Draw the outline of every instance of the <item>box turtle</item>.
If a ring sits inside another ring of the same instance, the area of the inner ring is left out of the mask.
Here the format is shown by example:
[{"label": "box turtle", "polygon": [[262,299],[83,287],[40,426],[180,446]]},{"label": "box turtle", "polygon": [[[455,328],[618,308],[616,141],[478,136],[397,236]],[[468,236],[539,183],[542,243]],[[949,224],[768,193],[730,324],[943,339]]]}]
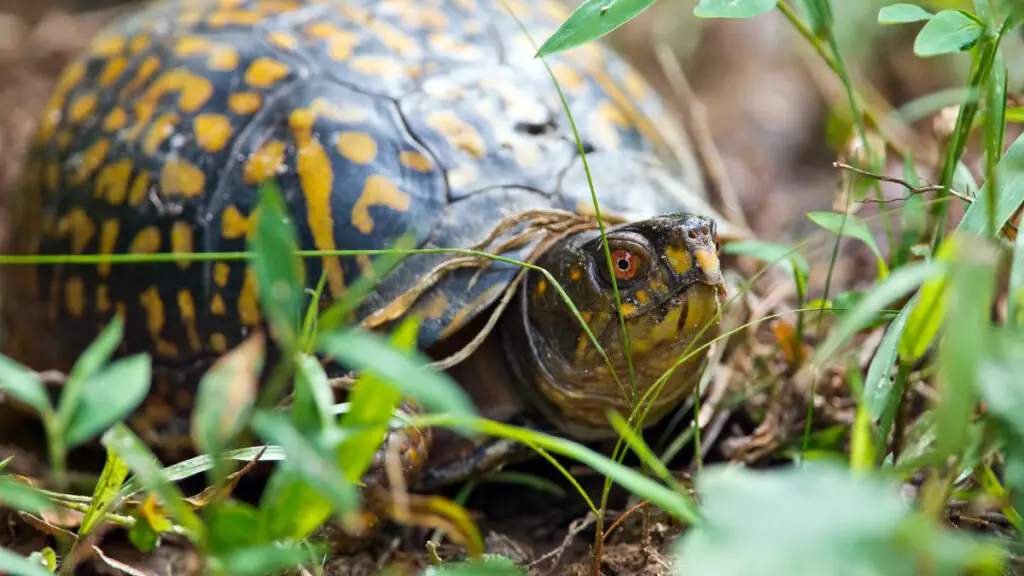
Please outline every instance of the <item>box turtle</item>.
[{"label": "box turtle", "polygon": [[[273,179],[282,192],[303,250],[385,249],[406,234],[420,247],[463,248],[488,245],[507,257],[532,261],[549,271],[577,305],[623,382],[629,382],[611,276],[617,280],[640,394],[684,353],[715,337],[722,279],[718,256],[720,239],[739,230],[719,215],[691,146],[650,87],[625,61],[597,42],[540,60],[535,50],[569,15],[554,0],[167,0],[147,5],[106,29],[65,69],[42,115],[14,210],[11,253],[72,254],[230,252],[247,250],[260,183]],[[471,266],[451,254],[413,254],[381,278],[354,318],[368,327],[385,330],[410,312],[422,318],[417,345],[437,358],[446,357],[502,305],[488,338],[450,371],[480,405],[502,398],[483,413],[509,419],[524,414],[543,427],[582,441],[608,437],[607,409],[628,412],[629,402],[559,294],[542,275],[502,261]],[[154,387],[130,423],[153,446],[188,437],[188,416],[198,378],[211,363],[262,325],[254,277],[243,261],[177,261],[141,264],[52,264],[7,269],[5,353],[36,368],[65,370],[116,313],[125,321],[123,353],[150,352],[154,362]],[[312,289],[323,274],[327,301],[338,298],[374,264],[367,256],[307,258],[305,278]],[[656,422],[691,392],[708,360],[702,352],[681,365],[667,381],[647,422]],[[580,152],[585,153],[603,215],[616,223],[606,230],[613,263],[610,273]],[[479,469],[480,459],[446,459],[459,473],[432,473],[437,482]],[[578,142],[551,77],[556,77],[579,131]]]}]

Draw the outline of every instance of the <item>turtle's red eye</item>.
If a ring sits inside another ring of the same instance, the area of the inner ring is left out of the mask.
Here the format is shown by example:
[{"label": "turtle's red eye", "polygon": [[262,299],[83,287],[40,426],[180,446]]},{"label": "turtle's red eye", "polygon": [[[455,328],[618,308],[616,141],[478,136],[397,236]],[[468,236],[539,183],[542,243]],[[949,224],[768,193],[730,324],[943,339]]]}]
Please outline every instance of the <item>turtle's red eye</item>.
[{"label": "turtle's red eye", "polygon": [[637,274],[638,268],[638,258],[631,252],[627,250],[617,250],[612,253],[612,261],[616,279],[621,280],[630,280]]}]

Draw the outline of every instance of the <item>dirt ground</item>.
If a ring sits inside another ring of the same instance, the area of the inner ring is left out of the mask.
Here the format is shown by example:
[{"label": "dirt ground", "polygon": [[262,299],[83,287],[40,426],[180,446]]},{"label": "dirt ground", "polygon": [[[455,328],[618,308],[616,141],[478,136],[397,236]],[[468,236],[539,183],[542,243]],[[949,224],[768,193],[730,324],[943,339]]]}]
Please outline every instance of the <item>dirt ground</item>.
[{"label": "dirt ground", "polygon": [[[752,227],[765,239],[785,242],[804,237],[814,229],[803,212],[832,209],[840,176],[832,166],[838,144],[828,138],[831,126],[829,102],[843,104],[841,88],[816,56],[799,42],[788,23],[776,13],[750,21],[697,21],[692,15],[693,1],[662,2],[612,36],[612,40],[673,103],[680,99],[654,53],[651,39],[661,39],[682,63],[686,78],[698,96],[731,184]],[[66,61],[122,9],[112,0],[1,0],[0,5],[0,207],[16,193],[18,173],[37,117]],[[586,520],[587,511],[578,497],[559,500],[531,491],[521,497],[507,498],[508,487],[480,487],[469,507],[485,515],[484,529],[490,551],[535,562],[535,573],[590,574],[592,569],[587,557],[593,538],[593,522]],[[911,33],[888,33],[859,57],[870,66],[869,80],[895,105],[957,82],[943,65],[919,60],[910,51]],[[681,528],[652,515],[649,548],[638,546],[642,514],[633,514],[610,538],[604,554],[604,574],[667,574],[664,546]],[[402,541],[414,541],[421,533],[396,532],[395,542],[385,541],[367,554],[331,561],[329,574],[369,573],[382,562],[421,564],[424,555],[403,553]],[[842,262],[836,269],[832,286],[854,285],[875,260],[861,245],[847,241]],[[133,560],[137,566],[186,574],[194,558],[172,544],[161,555]],[[41,535],[0,521],[0,541],[9,529],[20,546],[31,550]],[[720,440],[751,433],[755,424],[738,417],[729,420]],[[605,527],[634,503],[616,492]],[[18,453],[23,473],[32,474],[33,455]],[[930,118],[914,125],[920,134],[930,134]],[[830,243],[807,256],[829,258]],[[599,494],[599,477],[586,484],[593,494]],[[5,226],[4,212],[0,209],[0,246]],[[812,285],[820,288],[825,275],[812,276]],[[543,465],[534,470],[558,481]],[[14,448],[0,445],[0,460]],[[568,542],[563,554],[557,554],[561,542]],[[716,453],[719,459],[728,457],[724,448]],[[117,548],[130,557],[130,546]],[[889,61],[876,57],[883,52]]]}]

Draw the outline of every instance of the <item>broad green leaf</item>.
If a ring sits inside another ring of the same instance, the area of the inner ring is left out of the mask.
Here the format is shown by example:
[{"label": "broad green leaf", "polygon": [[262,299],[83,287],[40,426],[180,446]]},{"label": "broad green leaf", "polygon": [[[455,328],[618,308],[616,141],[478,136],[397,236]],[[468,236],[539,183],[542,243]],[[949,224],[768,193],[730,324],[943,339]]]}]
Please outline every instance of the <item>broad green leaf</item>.
[{"label": "broad green leaf", "polygon": [[832,0],[803,0],[804,7],[812,32],[819,37],[825,37],[829,32],[832,26],[833,18],[830,2]]},{"label": "broad green leaf", "polygon": [[94,438],[116,422],[120,421],[134,411],[147,396],[151,380],[151,357],[144,353],[127,357],[116,361],[100,371],[90,375],[84,382],[78,407],[65,432],[66,441],[69,447],[77,446]]},{"label": "broad green leaf", "polygon": [[793,266],[797,267],[804,277],[808,275],[810,266],[805,257],[796,248],[776,243],[764,241],[743,241],[726,243],[723,247],[723,252],[727,254],[746,255],[776,266],[793,278]]},{"label": "broad green leaf", "polygon": [[1005,112],[1005,117],[1008,122],[1020,123],[1024,123],[1024,107],[1008,107]]},{"label": "broad green leaf", "polygon": [[926,57],[959,52],[968,49],[974,45],[985,31],[980,23],[957,10],[943,10],[931,18],[919,32],[915,40],[914,47],[915,54],[921,57]]},{"label": "broad green leaf", "polygon": [[[1024,202],[1024,134],[1018,136],[996,165],[997,188],[996,195],[997,202],[996,213],[996,226],[1002,228]],[[987,198],[993,191],[987,182],[979,191],[975,200],[967,209],[956,229],[981,235],[986,233],[988,227]]]},{"label": "broad green leaf", "polygon": [[[365,427],[365,429],[355,431],[340,442],[336,449],[339,464],[350,481],[356,482],[367,471],[387,432],[392,415],[401,402],[402,397],[400,391],[384,380],[378,377],[375,370],[371,369],[360,374],[349,398],[350,409],[342,416],[340,424],[343,428]],[[407,352],[414,349],[420,323],[417,317],[408,317],[398,326],[391,338],[391,342],[396,350]]]},{"label": "broad green leaf", "polygon": [[173,518],[197,541],[202,541],[204,526],[185,500],[179,488],[164,476],[157,459],[134,433],[122,423],[117,423],[103,434],[101,441],[103,445],[123,459],[135,475],[139,483],[148,491],[155,493]]},{"label": "broad green leaf", "polygon": [[403,397],[411,397],[427,410],[449,413],[453,415],[471,415],[476,413],[475,407],[463,389],[446,374],[427,367],[429,360],[419,351],[405,352],[398,350],[377,334],[363,331],[344,330],[321,335],[318,342],[318,349],[359,372],[372,371],[380,378],[396,388]]},{"label": "broad green leaf", "polygon": [[122,341],[123,335],[123,320],[120,315],[115,315],[111,321],[96,339],[91,343],[77,360],[62,389],[58,410],[58,416],[62,426],[66,428],[70,426],[72,419],[77,413],[87,380],[104,366],[110,359]]},{"label": "broad green leaf", "polygon": [[226,573],[235,576],[268,576],[280,574],[301,565],[316,565],[321,557],[326,551],[307,543],[289,543],[275,543],[237,550],[211,558],[212,562]]},{"label": "broad green leaf", "polygon": [[907,23],[931,19],[934,15],[923,8],[915,4],[903,3],[898,3],[883,7],[879,10],[878,19],[879,24],[888,24]]},{"label": "broad green leaf", "polygon": [[249,504],[234,500],[214,502],[204,509],[203,517],[207,527],[207,549],[214,554],[221,554],[260,545],[269,541],[263,532],[259,512],[256,508]]},{"label": "broad green leaf", "polygon": [[288,219],[284,201],[275,182],[269,179],[259,189],[260,199],[256,217],[257,232],[251,240],[251,250],[257,254],[252,263],[258,283],[261,308],[267,316],[275,339],[281,342],[285,348],[290,348],[297,338],[303,298],[303,276],[302,261],[294,254],[297,244],[295,232]]},{"label": "broad green leaf", "polygon": [[56,552],[51,547],[47,546],[41,550],[31,553],[28,558],[30,562],[37,562],[44,566],[51,571],[55,571],[57,567],[57,559]]},{"label": "broad green leaf", "polygon": [[[858,402],[854,425],[851,431],[849,464],[851,469],[857,471],[871,470],[874,466],[875,460],[874,439],[872,433],[872,420],[865,402]],[[857,386],[860,376],[859,367],[852,363],[847,369],[847,378],[851,383],[851,387]]]},{"label": "broad green leaf", "polygon": [[494,555],[486,555],[479,560],[470,560],[463,562],[446,564],[441,566],[430,566],[423,572],[423,576],[518,576],[527,574],[527,570],[517,566],[508,558]]},{"label": "broad green leaf", "polygon": [[355,484],[349,481],[338,468],[333,457],[327,456],[322,448],[303,436],[284,414],[273,412],[258,412],[253,419],[252,426],[261,437],[282,447],[288,457],[283,464],[295,472],[312,486],[334,506],[334,511],[342,516],[343,523],[351,523],[359,505],[359,496]]},{"label": "broad green leaf", "polygon": [[910,303],[904,307],[888,327],[869,366],[864,385],[864,402],[873,421],[878,421],[891,401],[893,386],[891,375],[892,369],[897,359],[899,343],[917,296]]},{"label": "broad green leaf", "polygon": [[332,426],[331,409],[334,400],[333,393],[322,365],[315,357],[304,354],[299,357],[297,365],[295,390],[291,410],[291,417],[297,428],[305,435],[313,435]]},{"label": "broad green leaf", "polygon": [[324,497],[309,483],[292,470],[285,468],[278,468],[271,478],[261,498],[260,507],[263,529],[268,537],[277,540],[299,540],[307,538],[317,528],[330,518],[332,511],[331,502]]},{"label": "broad green leaf", "polygon": [[78,533],[80,538],[90,533],[94,527],[102,520],[110,507],[118,497],[121,488],[130,471],[126,462],[108,448],[106,462],[99,480],[93,492],[91,503],[83,519]]},{"label": "broad green leaf", "polygon": [[[908,319],[899,343],[899,354],[909,361],[916,361],[925,353],[938,333],[945,318],[947,306],[947,279],[944,274],[929,279],[922,285],[916,303],[911,303],[913,308]],[[936,254],[936,261],[946,263],[950,261],[958,251],[958,246],[961,236],[953,235],[943,241]]]},{"label": "broad green leaf", "polygon": [[860,240],[866,244],[876,256],[880,279],[885,278],[889,272],[888,266],[879,249],[871,231],[863,220],[851,214],[845,215],[841,213],[822,211],[817,211],[806,213],[809,219],[823,228],[836,234]]},{"label": "broad green leaf", "polygon": [[876,319],[879,313],[931,278],[945,272],[945,264],[941,262],[921,262],[907,265],[893,272],[889,276],[872,287],[854,309],[844,314],[836,327],[829,333],[828,337],[815,353],[813,363],[819,365],[849,340],[858,331]]},{"label": "broad green leaf", "polygon": [[0,566],[12,576],[52,576],[52,573],[43,566],[9,550],[0,547]]},{"label": "broad green leaf", "polygon": [[45,510],[53,510],[54,506],[46,496],[31,486],[15,480],[9,476],[2,476],[0,480],[0,507],[6,507],[11,509],[23,511],[38,515]]},{"label": "broad green leaf", "polygon": [[739,18],[743,19],[750,18],[764,14],[775,8],[779,0],[701,0],[694,10],[694,15],[700,18]]},{"label": "broad green leaf", "polygon": [[37,374],[33,371],[0,354],[0,392],[8,394],[30,406],[41,415],[47,415],[53,411],[52,407],[43,384]]},{"label": "broad green leaf", "polygon": [[601,38],[632,19],[653,4],[655,0],[585,0],[556,31],[544,43],[537,52],[538,57],[548,56]]}]

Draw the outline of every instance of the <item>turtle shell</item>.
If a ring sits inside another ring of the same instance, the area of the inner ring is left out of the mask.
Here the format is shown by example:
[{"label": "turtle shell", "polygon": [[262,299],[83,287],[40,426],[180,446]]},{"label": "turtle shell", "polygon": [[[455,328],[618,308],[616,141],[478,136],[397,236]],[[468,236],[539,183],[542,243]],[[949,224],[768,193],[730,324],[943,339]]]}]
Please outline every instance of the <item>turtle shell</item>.
[{"label": "turtle shell", "polygon": [[[275,180],[282,192],[304,250],[387,249],[401,236],[411,236],[419,247],[466,248],[480,241],[504,218],[528,209],[591,210],[591,194],[579,151],[585,151],[601,208],[630,220],[679,211],[710,213],[702,175],[683,134],[675,131],[654,91],[625,61],[595,42],[542,60],[535,50],[569,15],[554,0],[166,0],[149,6],[109,27],[65,70],[41,118],[25,178],[12,246],[15,252],[49,254],[234,252],[245,250],[262,181]],[[43,318],[60,329],[61,353],[44,367],[66,367],[119,310],[125,317],[124,353],[150,352],[156,367],[179,367],[225,353],[261,323],[255,280],[243,261],[177,261],[148,264],[44,265],[25,272],[16,313],[28,314],[26,294],[39,300]],[[516,273],[516,265],[495,263],[483,273],[463,269],[446,277],[418,301],[414,310],[424,318],[419,345],[426,347],[463,326],[495,299]],[[383,308],[451,254],[412,255],[386,276],[357,313],[359,319]],[[304,276],[312,289],[325,274],[327,297],[338,298],[358,277],[374,271],[370,256],[307,258]],[[552,78],[557,78],[579,133],[579,145]],[[47,348],[21,337],[21,352]],[[15,322],[13,345],[18,347],[18,327],[37,322]],[[525,248],[507,255],[523,258]]]}]

